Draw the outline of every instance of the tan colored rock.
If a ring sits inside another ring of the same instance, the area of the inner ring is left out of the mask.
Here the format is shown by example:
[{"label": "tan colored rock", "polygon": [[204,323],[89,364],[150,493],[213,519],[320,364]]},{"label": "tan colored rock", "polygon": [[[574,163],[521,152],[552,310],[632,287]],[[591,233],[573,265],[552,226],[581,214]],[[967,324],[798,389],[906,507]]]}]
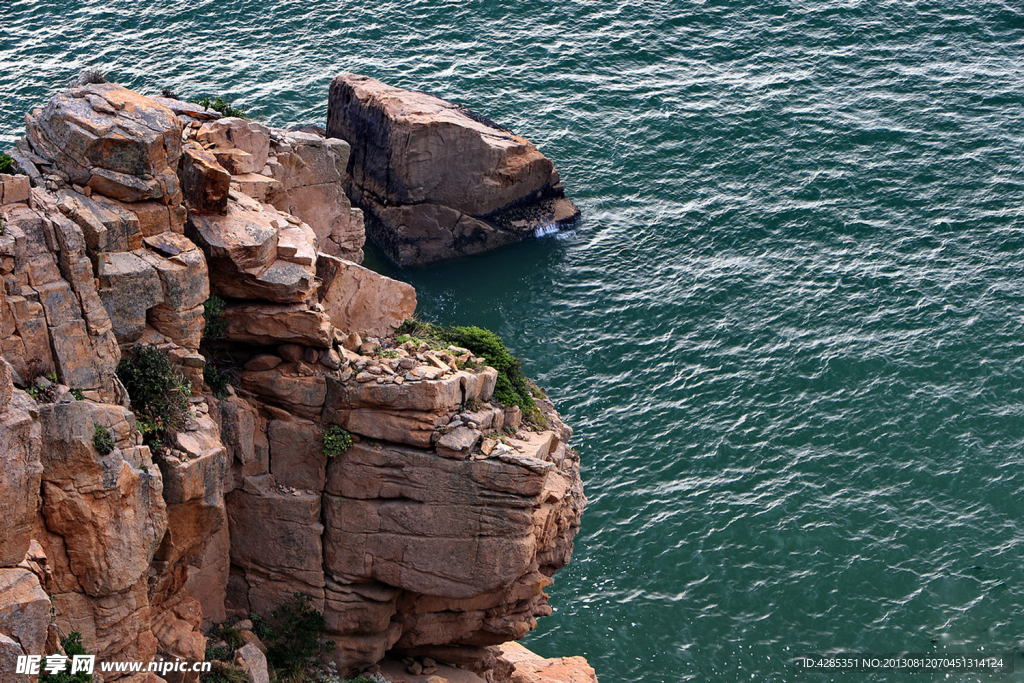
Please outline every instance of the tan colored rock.
[{"label": "tan colored rock", "polygon": [[270,370],[257,372],[251,371],[243,371],[241,377],[242,386],[267,401],[282,406],[294,415],[310,419],[319,416],[327,396],[327,383],[325,377],[318,375],[299,375],[300,364],[285,364]]},{"label": "tan colored rock", "polygon": [[[264,421],[250,403],[237,396],[231,396],[220,403],[220,411],[222,439],[227,451],[230,465],[239,482],[246,477],[267,474],[269,470],[269,447],[266,439]],[[266,369],[273,369],[274,365]]]},{"label": "tan colored rock", "polygon": [[[150,460],[148,449],[129,447],[126,441],[135,419],[122,407],[79,401],[43,406],[39,413],[42,425],[43,501],[42,513],[48,530],[61,536],[75,579],[85,593],[98,597],[128,589],[146,576],[150,563],[167,527],[160,472]],[[92,445],[95,424],[104,425],[114,434],[120,447],[107,456],[100,456]]]},{"label": "tan colored rock", "polygon": [[328,135],[347,140],[352,146],[351,174],[355,188],[352,198],[373,216],[368,225],[371,237],[401,266],[476,253],[533,235],[538,228],[575,220],[579,211],[564,195],[564,190],[553,164],[528,141],[461,106],[426,93],[393,87],[364,76],[343,73],[332,81],[328,114]]},{"label": "tan colored rock", "polygon": [[100,195],[93,197],[87,197],[73,191],[63,190],[59,194],[58,208],[70,219],[80,226],[83,232],[88,249],[92,252],[101,251],[125,251],[137,249],[142,246],[142,236],[139,219],[134,213],[125,209],[123,205]]},{"label": "tan colored rock", "polygon": [[82,229],[59,211],[56,198],[36,188],[32,191],[35,209],[22,205],[6,205],[0,209],[6,233],[0,239],[0,272],[5,271],[6,291],[0,292],[0,350],[25,382],[54,370],[67,385],[85,389],[102,389],[109,395],[113,395],[113,372],[119,360],[119,352],[103,302],[98,295]]},{"label": "tan colored rock", "polygon": [[[90,596],[77,591],[60,589],[53,594],[53,604],[56,614],[56,625],[62,632],[79,631],[83,636],[83,642],[91,653],[96,655],[98,661],[121,660],[133,660],[150,661],[156,655],[158,644],[152,633],[152,611],[148,600],[146,579],[142,578],[127,590],[102,596]],[[56,564],[55,573],[69,575],[66,557],[59,557],[62,553],[59,537],[50,536],[48,553]]]},{"label": "tan colored rock", "polygon": [[241,304],[226,307],[224,315],[225,327],[221,340],[261,345],[270,345],[285,342],[325,348],[330,347],[333,337],[333,327],[326,313],[311,309],[303,304],[280,305],[268,304]]},{"label": "tan colored rock", "polygon": [[259,173],[267,163],[270,145],[270,130],[261,124],[234,117],[226,117],[202,124],[196,136],[199,142],[216,150],[226,150],[237,149],[252,157],[243,168],[228,169],[232,174],[245,173]]},{"label": "tan colored rock", "polygon": [[[3,475],[0,479],[0,513],[5,525],[4,533],[0,537],[0,566],[11,566],[17,564],[24,557],[37,526],[37,515],[42,502],[39,495],[41,483],[42,467],[40,459],[40,427],[29,412],[35,410],[34,401],[23,392],[19,391],[11,396],[5,406],[0,405],[0,471]],[[7,370],[5,385],[8,394],[12,389],[9,365],[0,358],[0,368]]]},{"label": "tan colored rock", "polygon": [[327,458],[322,454],[323,434],[315,423],[304,420],[273,420],[268,423],[268,437],[270,448],[270,470],[277,482],[283,485],[310,491],[322,491],[325,483]]},{"label": "tan colored rock", "polygon": [[202,607],[203,627],[208,627],[213,624],[222,622],[226,619],[225,602],[230,566],[230,542],[228,526],[225,522],[210,538],[203,548],[191,561],[185,586],[187,593],[198,601]]},{"label": "tan colored rock", "polygon": [[296,216],[313,228],[322,252],[360,263],[363,257],[362,248],[365,241],[362,211],[352,209],[344,189],[344,181],[350,150],[348,143],[336,138],[326,138],[314,133],[291,131],[272,139],[269,167],[277,185],[269,189],[266,199],[280,210]]},{"label": "tan colored rock", "polygon": [[334,325],[346,333],[380,337],[390,336],[401,323],[413,317],[417,304],[415,288],[407,284],[384,276],[351,262],[320,254],[317,263],[317,274],[322,283],[319,294],[321,303]]},{"label": "tan colored rock", "polygon": [[185,116],[191,119],[202,121],[220,119],[222,115],[212,109],[206,108],[199,104],[178,99],[159,96],[150,96],[150,99],[167,108],[180,117]]},{"label": "tan colored rock", "polygon": [[474,371],[460,371],[452,373],[442,379],[398,386],[386,384],[360,384],[353,382],[343,382],[334,377],[329,377],[330,392],[328,406],[330,410],[339,411],[363,408],[378,408],[386,410],[420,412],[447,415],[471,399],[483,403],[491,400],[498,375],[493,368],[485,367]]},{"label": "tan colored rock", "polygon": [[393,683],[486,683],[486,679],[470,671],[452,666],[440,665],[435,673],[414,675],[406,671],[406,667],[399,661],[388,660],[381,663],[381,672],[387,680]]},{"label": "tan colored rock", "polygon": [[163,287],[157,270],[143,257],[147,254],[140,252],[105,252],[98,257],[97,272],[99,283],[98,293],[103,301],[119,342],[123,343],[138,340],[146,324],[146,314],[149,309],[163,302]]},{"label": "tan colored rock", "polygon": [[221,165],[233,175],[246,175],[255,173],[259,168],[253,155],[241,149],[240,148],[213,148],[215,157],[220,165]]},{"label": "tan colored rock", "polygon": [[313,596],[316,608],[322,610],[324,581],[321,538],[324,526],[319,522],[321,499],[319,494],[299,491],[294,493],[280,491],[269,477],[247,479],[245,486],[228,494],[228,511],[230,524],[232,564],[244,571],[248,589],[249,610],[268,614],[296,592]]},{"label": "tan colored rock", "polygon": [[184,232],[187,211],[183,205],[179,204],[169,206],[153,201],[129,203],[118,202],[122,207],[126,207],[138,218],[140,232],[147,237],[169,232],[180,234]]},{"label": "tan colored rock", "polygon": [[566,657],[550,659],[543,658],[516,642],[509,642],[501,645],[501,656],[515,667],[510,683],[598,683],[596,672],[583,657]]},{"label": "tan colored rock", "polygon": [[55,167],[68,175],[73,182],[119,200],[131,202],[157,199],[169,204],[178,202],[178,183],[175,171],[181,151],[181,125],[172,111],[149,99],[116,84],[104,83],[75,87],[55,95],[45,107],[34,111],[26,117],[27,137],[34,152],[52,162]]},{"label": "tan colored rock", "polygon": [[234,660],[236,665],[247,674],[251,683],[270,683],[270,679],[268,671],[266,658],[263,652],[253,643],[249,643],[240,649],[236,650]]},{"label": "tan colored rock", "polygon": [[19,674],[13,673],[17,670],[18,658],[26,654],[20,645],[15,641],[3,633],[0,633],[0,671],[7,672],[11,683],[29,683],[29,676],[24,674]]},{"label": "tan colored rock", "polygon": [[[205,657],[206,639],[199,630],[201,619],[201,607],[197,601],[183,593],[178,593],[170,600],[154,605],[152,632],[157,642],[158,660],[169,661],[202,661]],[[176,672],[168,671],[163,678],[170,683],[199,683],[199,675],[195,672]]]},{"label": "tan colored rock", "polygon": [[459,427],[440,438],[436,446],[438,455],[442,457],[464,460],[482,439],[482,433],[478,430],[465,427]]},{"label": "tan colored rock", "polygon": [[[300,253],[281,253],[278,248],[280,233],[293,227],[284,217],[271,207],[267,207],[244,195],[232,191],[225,216],[189,216],[190,237],[204,249],[210,269],[211,285],[215,291],[228,298],[259,299],[282,303],[300,302],[309,298],[315,289],[315,264],[310,263],[308,255]],[[300,224],[297,228],[308,247],[315,255],[315,236],[311,229]]]},{"label": "tan colored rock", "polygon": [[207,264],[203,252],[193,243],[183,236],[172,232],[168,232],[158,235],[146,237],[144,241],[146,250],[137,253],[156,270],[162,285],[162,305],[173,311],[184,311],[193,309],[203,304],[210,296]]},{"label": "tan colored rock", "polygon": [[178,168],[178,175],[184,200],[189,209],[196,214],[222,214],[226,212],[231,178],[230,173],[221,165],[213,154],[203,149],[196,143],[185,143]]},{"label": "tan colored rock", "polygon": [[[165,336],[178,346],[189,349],[195,349],[199,347],[205,325],[204,312],[204,307],[201,305],[191,309],[181,310],[175,310],[163,305],[158,305],[148,310],[146,319],[149,326]],[[193,382],[193,388],[199,385]]]},{"label": "tan colored rock", "polygon": [[16,175],[0,174],[0,204],[26,203],[29,199],[31,187],[29,177],[24,175]]},{"label": "tan colored rock", "polygon": [[[327,570],[351,577],[362,576],[411,591],[452,598],[466,598],[512,584],[520,577],[529,574],[539,548],[534,532],[534,519],[539,510],[557,517],[565,513],[578,522],[578,510],[555,480],[569,474],[541,473],[498,461],[461,461],[446,459],[414,449],[358,445],[329,464],[325,504],[325,549]],[[546,501],[543,493],[562,491]],[[475,561],[478,557],[488,557],[486,564]],[[390,500],[382,507],[378,499]]]},{"label": "tan colored rock", "polygon": [[272,193],[274,189],[279,183],[274,178],[253,172],[233,175],[232,180],[233,187],[238,191],[260,202],[266,202],[268,195]]},{"label": "tan colored rock", "polygon": [[0,633],[11,635],[20,645],[25,654],[43,654],[50,614],[50,600],[34,573],[24,568],[0,568]]}]

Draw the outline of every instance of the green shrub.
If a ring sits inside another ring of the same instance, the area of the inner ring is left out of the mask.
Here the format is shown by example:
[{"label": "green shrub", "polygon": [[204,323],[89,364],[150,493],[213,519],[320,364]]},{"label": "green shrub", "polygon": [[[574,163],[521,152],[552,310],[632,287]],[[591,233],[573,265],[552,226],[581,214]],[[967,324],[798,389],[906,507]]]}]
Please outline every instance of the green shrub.
[{"label": "green shrub", "polygon": [[203,335],[204,340],[211,341],[219,339],[223,334],[226,328],[226,321],[224,317],[225,309],[225,301],[220,297],[216,295],[211,295],[204,303],[204,319],[205,323]]},{"label": "green shrub", "polygon": [[245,644],[241,636],[241,630],[233,626],[226,626],[222,623],[213,625],[210,631],[209,636],[209,640],[213,642],[219,641],[223,641],[232,648],[237,649]]},{"label": "green shrub", "polygon": [[253,632],[262,640],[266,640],[270,635],[270,625],[264,617],[258,613],[252,612],[250,615],[250,620],[253,624]]},{"label": "green shrub", "polygon": [[227,395],[227,389],[229,382],[228,376],[220,370],[217,366],[208,361],[204,367],[204,381],[218,399],[224,399]]},{"label": "green shrub", "polygon": [[189,101],[209,109],[213,109],[226,117],[236,117],[244,119],[249,118],[243,108],[233,106],[231,103],[218,96],[212,99],[208,96],[203,97],[190,100]]},{"label": "green shrub", "polygon": [[70,392],[74,398],[78,401],[85,401],[85,396],[83,390],[79,388],[71,388]]},{"label": "green shrub", "polygon": [[[448,345],[460,346],[483,358],[499,372],[493,399],[507,406],[517,406],[521,408],[526,419],[537,424],[543,424],[545,420],[534,400],[534,386],[523,373],[520,360],[511,354],[500,337],[492,331],[474,326],[447,327],[413,320],[403,323],[397,332],[415,337],[421,337]],[[475,367],[471,362],[463,366],[468,368]]]},{"label": "green shrub", "polygon": [[162,448],[165,438],[183,427],[189,406],[188,400],[191,390],[189,383],[175,370],[166,354],[153,345],[140,345],[135,348],[134,355],[123,357],[116,373],[128,392],[138,425],[146,443],[157,452]]},{"label": "green shrub", "polygon": [[212,633],[205,650],[205,661],[229,661],[233,653],[233,649],[228,645],[214,645]]},{"label": "green shrub", "polygon": [[112,434],[108,428],[97,423],[94,427],[94,434],[92,442],[95,449],[102,455],[107,455],[113,451],[115,444]]},{"label": "green shrub", "polygon": [[74,675],[70,674],[70,659],[76,655],[84,655],[88,654],[81,641],[82,636],[80,632],[73,631],[60,641],[65,655],[69,658],[69,665],[66,671],[54,674],[41,673],[38,678],[39,683],[90,683],[93,679],[93,675],[80,672]]},{"label": "green shrub", "polygon": [[[16,161],[9,155],[5,153],[0,153],[0,174],[15,175],[24,175],[24,173],[17,165]],[[0,230],[0,236],[4,233]]]},{"label": "green shrub", "polygon": [[329,458],[334,458],[346,452],[353,446],[353,440],[349,432],[336,425],[332,425],[325,430],[323,437],[323,454]]},{"label": "green shrub", "polygon": [[40,403],[52,403],[56,398],[56,389],[53,383],[45,384],[37,378],[33,385],[27,388],[26,391],[33,399]]},{"label": "green shrub", "polygon": [[333,648],[333,643],[321,638],[326,629],[326,622],[322,614],[313,607],[311,597],[295,593],[291,600],[272,612],[270,621],[271,631],[265,643],[268,647],[267,658],[274,670],[278,679],[296,675],[318,668],[322,663],[322,657]]}]

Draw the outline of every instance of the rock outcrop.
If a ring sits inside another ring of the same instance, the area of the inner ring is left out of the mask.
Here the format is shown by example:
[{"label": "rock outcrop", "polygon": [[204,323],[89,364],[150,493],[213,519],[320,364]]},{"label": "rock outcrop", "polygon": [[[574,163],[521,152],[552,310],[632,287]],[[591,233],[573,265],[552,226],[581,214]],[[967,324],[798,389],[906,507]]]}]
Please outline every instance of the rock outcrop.
[{"label": "rock outcrop", "polygon": [[[534,426],[520,425],[521,414],[493,400],[499,373],[467,349],[396,340],[395,331],[417,308],[414,288],[361,267],[362,219],[343,194],[350,143],[307,131],[280,131],[167,98],[147,98],[115,85],[92,83],[59,94],[27,117],[27,135],[13,152],[27,176],[0,176],[0,502],[7,526],[0,540],[0,671],[21,654],[53,654],[61,636],[76,630],[99,660],[202,660],[205,649],[204,624],[272,611],[300,592],[325,616],[334,664],[346,675],[402,658],[458,679],[507,683],[538,664],[511,663],[496,646],[525,636],[549,610],[545,589],[569,558],[585,500],[570,431],[547,400],[537,401],[542,416]],[[123,357],[138,355],[141,344],[165,354],[191,394],[182,422],[156,442],[116,372]],[[490,160],[528,155],[520,182],[546,197],[554,169],[523,141],[521,149]],[[265,681],[268,666],[260,648],[248,642],[226,663]],[[198,683],[195,672],[121,677],[126,682]],[[482,175],[474,180],[488,196],[470,208],[506,201],[515,191],[497,190]],[[352,441],[348,449],[325,446],[340,435]]]},{"label": "rock outcrop", "polygon": [[370,237],[399,265],[405,266],[476,254],[524,239],[546,228],[572,223],[580,212],[566,196],[554,164],[527,140],[456,104],[426,93],[398,88],[364,76],[341,74],[331,84],[327,132],[352,144],[350,196],[367,212]]}]

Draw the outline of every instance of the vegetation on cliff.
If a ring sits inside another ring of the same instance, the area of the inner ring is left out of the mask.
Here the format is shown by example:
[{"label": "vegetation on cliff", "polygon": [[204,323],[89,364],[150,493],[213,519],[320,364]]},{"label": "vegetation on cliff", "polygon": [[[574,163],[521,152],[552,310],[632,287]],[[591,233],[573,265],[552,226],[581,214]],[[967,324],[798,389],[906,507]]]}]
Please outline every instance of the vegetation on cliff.
[{"label": "vegetation on cliff", "polygon": [[167,437],[183,426],[188,410],[189,385],[171,363],[167,355],[154,345],[140,345],[134,349],[134,355],[124,357],[117,368],[117,374],[129,395],[133,410],[138,420],[138,427],[146,443],[156,452],[162,448]]},{"label": "vegetation on cliff", "polygon": [[323,437],[323,454],[328,458],[334,458],[346,452],[352,447],[353,443],[351,434],[347,431],[336,425],[332,425],[325,430]]},{"label": "vegetation on cliff", "polygon": [[6,174],[15,175],[22,174],[22,171],[18,168],[14,159],[9,155],[5,153],[0,153],[0,174]]},{"label": "vegetation on cliff", "polygon": [[[93,675],[88,673],[80,672],[72,674],[68,670],[55,674],[41,673],[38,679],[40,683],[91,683]],[[83,645],[81,632],[73,631],[61,640],[61,646],[64,654],[70,659],[77,655],[85,655],[89,654]]]},{"label": "vegetation on cliff", "polygon": [[205,97],[191,99],[188,101],[218,112],[227,117],[235,117],[245,119],[249,118],[244,110],[240,107],[236,107],[230,102],[219,96],[214,97],[204,96]]},{"label": "vegetation on cliff", "polygon": [[409,340],[427,343],[442,348],[452,344],[467,349],[475,355],[486,359],[487,363],[499,372],[493,398],[505,406],[518,406],[528,420],[536,423],[544,419],[534,400],[534,394],[541,391],[523,374],[521,361],[510,352],[502,339],[495,332],[476,326],[458,326],[448,327],[418,320],[408,320],[399,328],[397,342]]}]

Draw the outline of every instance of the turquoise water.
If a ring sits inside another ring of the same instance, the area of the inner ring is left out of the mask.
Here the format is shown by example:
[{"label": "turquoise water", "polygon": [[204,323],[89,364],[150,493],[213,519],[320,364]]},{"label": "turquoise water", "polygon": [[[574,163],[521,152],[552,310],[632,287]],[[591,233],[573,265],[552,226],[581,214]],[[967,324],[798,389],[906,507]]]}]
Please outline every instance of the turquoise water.
[{"label": "turquoise water", "polygon": [[0,133],[17,134],[25,110],[86,66],[104,67],[121,83],[147,91],[170,86],[182,95],[225,94],[276,126],[324,120],[328,81],[346,69],[455,99],[534,140],[556,162],[587,217],[575,230],[455,264],[395,273],[372,252],[367,261],[418,286],[423,313],[446,322],[482,324],[501,332],[576,428],[590,502],[573,562],[551,590],[556,611],[527,642],[544,656],[585,654],[604,681],[917,681],[946,679],[938,674],[797,675],[787,662],[796,653],[836,649],[875,652],[1012,651],[1019,673],[1006,677],[949,676],[948,680],[1024,680],[1024,220],[1024,8],[1012,2],[540,2],[534,1],[333,3],[232,1],[155,4],[112,0],[68,3],[18,0],[0,10]]}]

